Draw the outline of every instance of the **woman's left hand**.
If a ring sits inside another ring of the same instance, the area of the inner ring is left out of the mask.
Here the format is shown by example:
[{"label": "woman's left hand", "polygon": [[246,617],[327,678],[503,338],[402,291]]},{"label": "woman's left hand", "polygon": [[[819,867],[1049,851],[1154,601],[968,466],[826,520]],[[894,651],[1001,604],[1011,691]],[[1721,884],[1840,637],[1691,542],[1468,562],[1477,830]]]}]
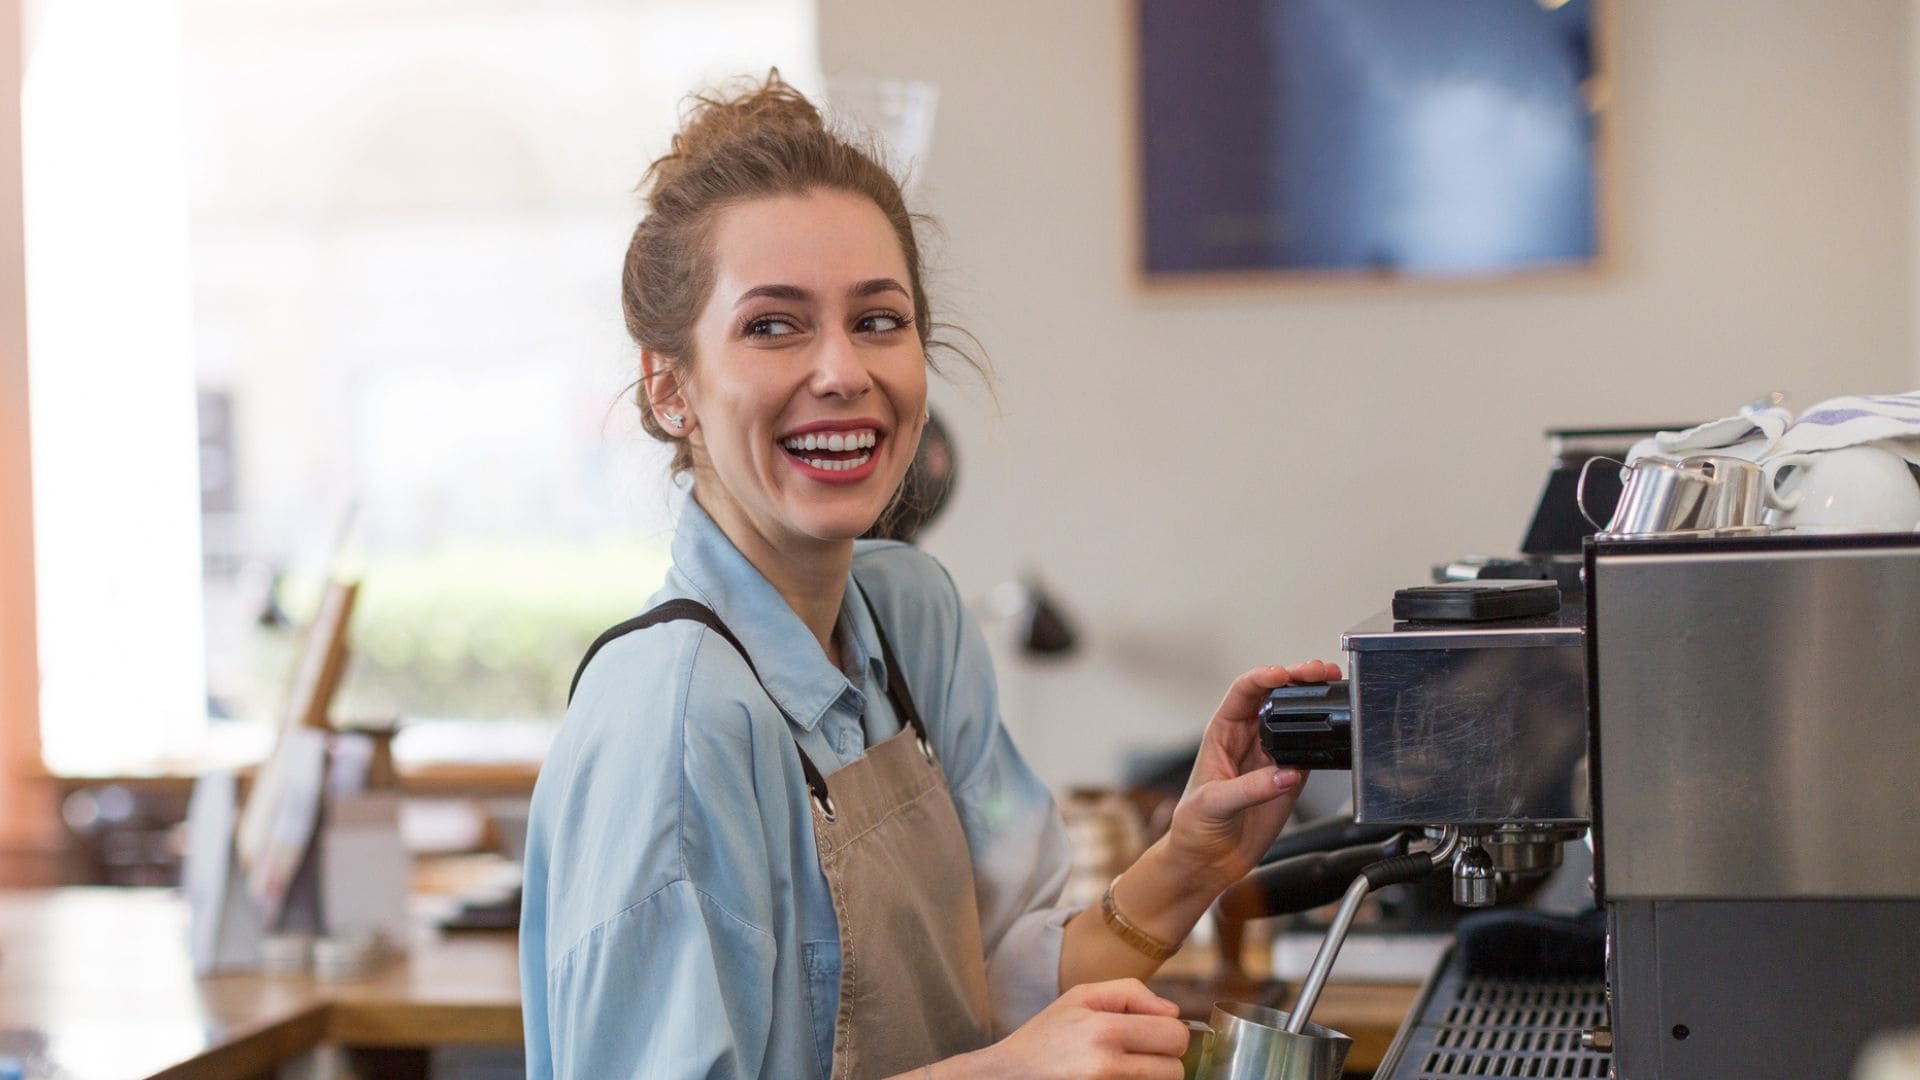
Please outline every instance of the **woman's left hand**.
[{"label": "woman's left hand", "polygon": [[1338,665],[1312,660],[1286,667],[1259,667],[1235,679],[1205,732],[1193,772],[1173,815],[1167,839],[1170,856],[1216,893],[1248,873],[1272,843],[1291,811],[1306,777],[1302,770],[1276,768],[1268,759],[1258,739],[1258,711],[1271,690],[1295,682],[1323,682],[1340,678]]}]

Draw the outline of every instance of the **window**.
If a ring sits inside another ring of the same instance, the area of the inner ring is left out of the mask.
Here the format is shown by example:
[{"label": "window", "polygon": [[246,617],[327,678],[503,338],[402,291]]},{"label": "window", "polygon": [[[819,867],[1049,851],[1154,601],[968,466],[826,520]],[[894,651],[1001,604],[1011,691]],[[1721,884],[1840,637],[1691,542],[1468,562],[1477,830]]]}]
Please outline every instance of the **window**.
[{"label": "window", "polygon": [[265,747],[292,661],[291,623],[305,622],[330,565],[362,577],[353,662],[335,712],[343,718],[555,719],[573,664],[597,631],[637,610],[664,573],[668,496],[664,453],[639,431],[628,388],[637,370],[616,303],[620,260],[640,206],[631,192],[648,160],[664,147],[688,89],[776,64],[803,89],[817,87],[812,4],[786,0],[454,4],[320,0],[262,6],[239,0],[73,0],[50,6],[27,73],[24,132],[44,751],[57,772],[101,772],[219,751],[245,756]]}]

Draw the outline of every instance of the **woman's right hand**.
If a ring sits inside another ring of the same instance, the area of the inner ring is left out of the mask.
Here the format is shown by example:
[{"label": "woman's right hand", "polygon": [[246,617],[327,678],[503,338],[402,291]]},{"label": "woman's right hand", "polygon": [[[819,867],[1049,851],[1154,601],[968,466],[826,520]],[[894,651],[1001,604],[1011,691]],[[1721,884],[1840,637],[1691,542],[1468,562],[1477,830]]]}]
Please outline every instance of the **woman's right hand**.
[{"label": "woman's right hand", "polygon": [[1189,1031],[1178,1018],[1178,1007],[1148,990],[1137,978],[1076,985],[1003,1040],[980,1051],[933,1067],[935,1078],[975,1075],[973,1071],[950,1067],[965,1064],[982,1076],[1021,1077],[1049,1080],[1182,1080],[1181,1059],[1188,1045]]}]

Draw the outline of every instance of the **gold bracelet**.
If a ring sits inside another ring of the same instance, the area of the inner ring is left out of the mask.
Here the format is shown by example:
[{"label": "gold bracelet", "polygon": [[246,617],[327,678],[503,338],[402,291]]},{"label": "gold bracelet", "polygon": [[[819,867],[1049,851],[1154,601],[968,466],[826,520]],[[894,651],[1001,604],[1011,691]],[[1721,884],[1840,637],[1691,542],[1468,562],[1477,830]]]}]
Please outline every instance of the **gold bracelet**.
[{"label": "gold bracelet", "polygon": [[1104,923],[1113,933],[1134,950],[1156,963],[1163,962],[1177,952],[1178,944],[1170,945],[1149,934],[1128,920],[1118,911],[1114,896],[1114,886],[1119,880],[1117,876],[1109,885],[1101,901],[1101,915]]}]

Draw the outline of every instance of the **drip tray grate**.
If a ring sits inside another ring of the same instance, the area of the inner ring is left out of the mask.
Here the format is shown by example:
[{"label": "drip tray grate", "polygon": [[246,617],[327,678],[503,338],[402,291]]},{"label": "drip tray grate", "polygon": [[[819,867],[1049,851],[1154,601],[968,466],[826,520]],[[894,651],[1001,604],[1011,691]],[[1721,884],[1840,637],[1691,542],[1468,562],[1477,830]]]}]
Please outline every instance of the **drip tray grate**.
[{"label": "drip tray grate", "polygon": [[1460,1080],[1484,1077],[1522,1077],[1555,1080],[1606,1080],[1610,1073],[1610,1055],[1581,1048],[1580,1034],[1606,1022],[1603,983],[1561,980],[1463,977],[1449,964],[1425,999],[1421,1017],[1402,1048],[1393,1080]]}]

